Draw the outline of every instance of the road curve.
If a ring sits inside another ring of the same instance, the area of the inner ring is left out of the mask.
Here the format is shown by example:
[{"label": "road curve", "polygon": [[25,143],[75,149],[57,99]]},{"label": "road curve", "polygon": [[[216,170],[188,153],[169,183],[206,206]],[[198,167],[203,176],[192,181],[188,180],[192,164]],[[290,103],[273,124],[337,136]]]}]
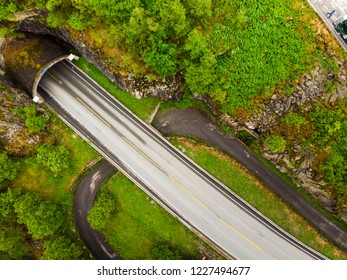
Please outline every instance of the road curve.
[{"label": "road curve", "polygon": [[74,216],[77,228],[83,241],[97,260],[115,260],[120,259],[109,246],[99,231],[92,229],[87,220],[88,213],[92,207],[98,190],[106,178],[114,172],[115,168],[111,164],[106,161],[103,161],[92,168],[92,170],[86,174],[78,184],[74,193],[74,203],[73,207],[74,211]]},{"label": "road curve", "polygon": [[40,94],[51,107],[58,112],[61,118],[84,138],[106,158],[168,211],[230,258],[245,259],[325,259],[322,255],[307,247],[280,229],[211,176],[176,149],[163,137],[155,130],[140,120],[119,103],[80,70],[67,61],[55,64],[45,75],[40,82],[39,89]]}]

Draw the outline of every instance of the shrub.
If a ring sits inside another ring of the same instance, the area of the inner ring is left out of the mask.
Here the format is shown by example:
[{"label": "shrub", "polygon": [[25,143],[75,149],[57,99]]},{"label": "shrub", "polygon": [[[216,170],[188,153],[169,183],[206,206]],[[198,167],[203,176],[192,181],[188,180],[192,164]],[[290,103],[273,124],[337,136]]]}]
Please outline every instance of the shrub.
[{"label": "shrub", "polygon": [[116,208],[116,203],[114,199],[109,192],[102,191],[98,196],[94,204],[92,209],[90,211],[88,216],[88,220],[92,228],[96,229],[101,230],[105,227],[107,222]]},{"label": "shrub", "polygon": [[280,136],[274,135],[266,138],[264,142],[268,149],[273,152],[284,152],[286,147],[286,142],[284,138]]},{"label": "shrub", "polygon": [[0,185],[3,181],[8,180],[13,180],[16,176],[19,167],[18,163],[15,162],[10,159],[6,153],[2,152],[0,154]]},{"label": "shrub", "polygon": [[294,127],[299,128],[301,126],[306,124],[307,122],[305,118],[294,112],[289,112],[283,119],[284,123],[288,126],[296,126]]},{"label": "shrub", "polygon": [[68,150],[63,146],[56,146],[49,144],[45,144],[40,146],[37,150],[38,152],[37,157],[37,161],[41,164],[46,167],[53,172],[54,176],[58,176],[61,172],[69,168],[71,159],[70,158],[70,154]]}]

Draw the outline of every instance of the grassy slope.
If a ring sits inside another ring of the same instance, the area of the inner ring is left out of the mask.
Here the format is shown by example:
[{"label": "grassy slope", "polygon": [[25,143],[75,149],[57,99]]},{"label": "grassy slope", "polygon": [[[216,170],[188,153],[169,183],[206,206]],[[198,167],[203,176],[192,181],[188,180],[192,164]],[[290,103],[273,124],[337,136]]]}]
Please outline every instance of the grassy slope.
[{"label": "grassy slope", "polygon": [[54,177],[50,171],[36,163],[35,156],[23,159],[21,162],[21,167],[16,180],[11,183],[14,188],[19,188],[25,191],[31,191],[40,193],[47,199],[60,203],[71,203],[72,199],[72,194],[70,191],[71,184],[83,170],[88,163],[98,157],[98,153],[86,142],[74,133],[71,129],[60,123],[61,124],[52,124],[51,128],[50,128],[57,138],[57,144],[63,145],[70,151],[72,160],[70,168],[60,176]]},{"label": "grassy slope", "polygon": [[147,120],[154,110],[154,109],[158,103],[158,100],[153,98],[139,99],[124,91],[120,89],[113,83],[100,71],[93,65],[85,60],[84,58],[81,58],[74,63],[85,72],[105,89],[119,101],[127,107],[131,111],[142,119]]}]

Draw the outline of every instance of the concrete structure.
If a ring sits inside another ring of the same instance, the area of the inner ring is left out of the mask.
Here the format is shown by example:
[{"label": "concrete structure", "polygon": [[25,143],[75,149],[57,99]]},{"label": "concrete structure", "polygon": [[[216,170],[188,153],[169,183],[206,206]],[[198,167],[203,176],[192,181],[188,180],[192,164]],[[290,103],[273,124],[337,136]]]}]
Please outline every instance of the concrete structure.
[{"label": "concrete structure", "polygon": [[2,55],[1,60],[1,67],[3,67],[6,73],[23,86],[32,97],[35,102],[40,102],[42,101],[38,92],[37,91],[37,87],[43,74],[54,64],[64,59],[72,59],[74,56],[70,54],[68,50],[63,47],[53,39],[47,36],[40,36],[31,34],[27,34],[22,38],[17,38],[5,39],[1,41],[1,50]]}]

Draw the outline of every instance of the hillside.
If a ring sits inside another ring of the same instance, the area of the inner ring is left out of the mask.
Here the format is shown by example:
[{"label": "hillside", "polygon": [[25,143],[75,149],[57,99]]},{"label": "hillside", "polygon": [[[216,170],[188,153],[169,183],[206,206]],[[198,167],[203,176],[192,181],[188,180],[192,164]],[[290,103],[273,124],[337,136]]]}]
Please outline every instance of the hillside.
[{"label": "hillside", "polygon": [[[196,106],[198,99],[207,103],[202,108],[217,121],[232,130],[245,143],[271,162],[281,171],[288,174],[298,187],[345,224],[347,220],[347,115],[347,57],[305,0],[258,0],[254,1],[240,0],[123,0],[119,1],[67,0],[27,0],[23,1],[5,0],[0,3],[0,37],[20,36],[20,31],[52,35],[94,64],[123,89],[138,97],[154,97],[163,102],[166,109],[172,106]],[[14,156],[30,156],[36,152],[29,144],[37,145],[43,141],[54,142],[53,137],[46,132],[36,136],[35,141],[26,141],[22,154],[18,150],[18,145],[5,145],[9,140],[1,143],[1,149]],[[37,113],[26,115],[22,112],[21,128],[25,129],[24,119],[44,115],[39,109]],[[166,100],[174,100],[175,104],[170,103]]]}]

